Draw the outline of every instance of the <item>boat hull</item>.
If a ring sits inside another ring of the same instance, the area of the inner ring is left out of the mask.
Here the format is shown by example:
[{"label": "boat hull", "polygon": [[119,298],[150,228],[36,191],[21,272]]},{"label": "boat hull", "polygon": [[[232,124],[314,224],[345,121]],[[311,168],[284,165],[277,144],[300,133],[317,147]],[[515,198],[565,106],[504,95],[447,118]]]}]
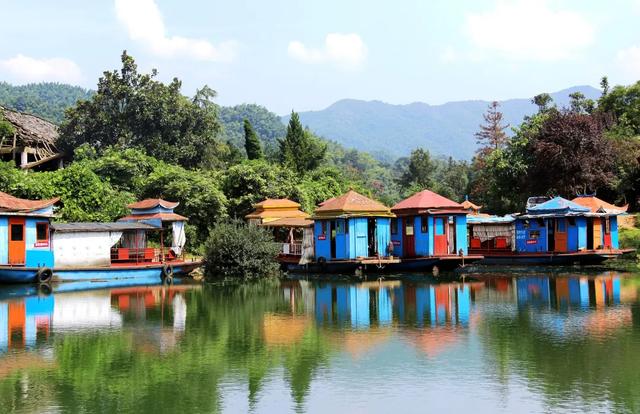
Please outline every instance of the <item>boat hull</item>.
[{"label": "boat hull", "polygon": [[[162,274],[163,264],[152,264],[154,265],[136,266],[118,266],[87,268],[53,268],[53,280],[66,282],[73,281],[100,281],[132,279],[162,280]],[[0,283],[8,284],[23,283],[35,283],[37,280],[36,275],[39,268],[33,268],[0,266]],[[172,267],[175,276],[181,276],[186,275],[203,264],[199,261],[187,262],[170,263]]]},{"label": "boat hull", "polygon": [[474,263],[483,258],[482,256],[451,256],[420,257],[396,260],[385,262],[379,264],[375,263],[375,259],[368,262],[356,261],[329,261],[322,263],[313,262],[306,265],[301,265],[293,263],[281,262],[285,269],[292,272],[327,273],[353,273],[358,270],[368,273],[418,272],[430,271],[436,266],[442,270],[451,270],[466,264]]},{"label": "boat hull", "polygon": [[498,254],[484,253],[484,259],[476,263],[483,265],[538,265],[557,266],[580,265],[596,265],[601,264],[607,260],[614,259],[622,255],[622,252],[579,252],[562,254],[544,253],[529,254],[513,253],[502,253]]}]

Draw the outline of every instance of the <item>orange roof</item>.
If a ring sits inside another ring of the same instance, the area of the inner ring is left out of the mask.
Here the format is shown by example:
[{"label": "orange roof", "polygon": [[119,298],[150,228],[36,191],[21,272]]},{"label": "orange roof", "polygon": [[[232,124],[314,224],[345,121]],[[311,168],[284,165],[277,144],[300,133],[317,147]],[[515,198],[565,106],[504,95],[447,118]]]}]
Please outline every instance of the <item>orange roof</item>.
[{"label": "orange roof", "polygon": [[395,213],[397,210],[430,209],[463,209],[462,205],[458,203],[429,190],[423,190],[400,202],[391,208]]},{"label": "orange roof", "polygon": [[144,220],[159,219],[162,221],[170,222],[173,221],[185,221],[189,220],[185,217],[174,213],[154,213],[152,214],[139,214],[126,216],[119,219],[118,221],[139,221]]},{"label": "orange roof", "polygon": [[465,209],[478,210],[479,210],[483,207],[481,206],[479,206],[473,203],[468,200],[466,200],[461,203],[461,204]]},{"label": "orange roof", "polygon": [[3,192],[0,192],[0,211],[9,212],[17,212],[26,213],[42,209],[51,206],[57,202],[59,198],[48,199],[44,200],[28,200],[15,197]]},{"label": "orange roof", "polygon": [[622,212],[626,212],[628,208],[628,204],[624,206],[619,207],[606,202],[594,196],[578,196],[571,201],[573,202],[587,208],[589,208],[592,212],[596,212],[602,209],[606,211],[610,211],[615,210]]},{"label": "orange roof", "polygon": [[150,209],[155,207],[160,206],[167,209],[172,209],[176,208],[179,204],[179,202],[174,202],[168,201],[158,198],[156,199],[147,199],[133,203],[129,204],[127,207],[131,209]]},{"label": "orange roof", "polygon": [[291,200],[287,199],[266,199],[263,201],[258,203],[253,206],[256,209],[286,208],[299,208],[300,204]]},{"label": "orange roof", "polygon": [[364,196],[350,189],[348,192],[338,197],[326,201],[322,203],[315,210],[315,216],[331,216],[333,213],[359,215],[374,215],[393,216],[389,208],[381,203]]}]

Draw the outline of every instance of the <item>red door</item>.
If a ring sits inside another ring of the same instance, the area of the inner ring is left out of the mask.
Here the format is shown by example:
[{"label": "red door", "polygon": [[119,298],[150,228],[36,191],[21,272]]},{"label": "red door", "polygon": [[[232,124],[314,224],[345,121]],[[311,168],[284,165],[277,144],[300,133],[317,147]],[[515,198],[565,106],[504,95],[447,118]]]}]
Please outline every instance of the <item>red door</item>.
[{"label": "red door", "polygon": [[554,252],[568,252],[567,243],[568,245],[567,221],[565,218],[556,218],[555,221],[555,247]]},{"label": "red door", "polygon": [[602,226],[604,230],[604,248],[607,249],[611,249],[612,247],[610,227],[610,217],[606,217],[601,219],[603,223]]},{"label": "red door", "polygon": [[434,251],[435,255],[447,255],[448,251],[447,234],[446,223],[445,218],[439,217],[434,218]]},{"label": "red door", "polygon": [[25,263],[25,253],[26,249],[25,234],[25,219],[18,217],[9,217],[9,223],[8,261],[10,265],[21,265]]},{"label": "red door", "polygon": [[415,257],[415,238],[414,217],[404,217],[403,220],[403,249],[404,257]]}]

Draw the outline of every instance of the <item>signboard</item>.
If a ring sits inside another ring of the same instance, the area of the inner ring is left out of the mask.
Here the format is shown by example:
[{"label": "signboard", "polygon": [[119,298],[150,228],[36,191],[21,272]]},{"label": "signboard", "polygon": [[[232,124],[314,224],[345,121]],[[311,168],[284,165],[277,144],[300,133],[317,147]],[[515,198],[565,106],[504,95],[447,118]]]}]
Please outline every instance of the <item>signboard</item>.
[{"label": "signboard", "polygon": [[396,246],[400,246],[401,244],[402,243],[398,240],[392,240],[393,245]]},{"label": "signboard", "polygon": [[526,241],[526,244],[537,244],[537,240],[535,239],[530,239]]},{"label": "signboard", "polygon": [[326,240],[326,235],[324,234],[322,234],[318,236],[318,240]]},{"label": "signboard", "polygon": [[49,246],[49,242],[47,241],[40,241],[35,243],[34,242],[34,247],[47,247]]}]

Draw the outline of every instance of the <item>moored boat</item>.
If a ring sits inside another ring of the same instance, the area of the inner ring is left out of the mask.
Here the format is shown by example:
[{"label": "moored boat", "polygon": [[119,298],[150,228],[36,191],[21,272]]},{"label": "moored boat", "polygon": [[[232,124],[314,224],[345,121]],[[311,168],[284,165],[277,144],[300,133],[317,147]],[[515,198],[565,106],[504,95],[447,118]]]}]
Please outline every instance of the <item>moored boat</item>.
[{"label": "moored boat", "polygon": [[[156,199],[145,200],[128,206],[132,210],[132,214],[114,223],[52,223],[54,204],[59,200],[24,200],[0,192],[0,283],[23,283],[57,281],[78,281],[157,278],[157,280],[172,280],[174,276],[186,275],[203,263],[196,260],[186,260],[182,250],[185,242],[184,225],[186,218],[172,212],[178,204]],[[171,226],[170,247],[165,248],[165,231]]]}]

